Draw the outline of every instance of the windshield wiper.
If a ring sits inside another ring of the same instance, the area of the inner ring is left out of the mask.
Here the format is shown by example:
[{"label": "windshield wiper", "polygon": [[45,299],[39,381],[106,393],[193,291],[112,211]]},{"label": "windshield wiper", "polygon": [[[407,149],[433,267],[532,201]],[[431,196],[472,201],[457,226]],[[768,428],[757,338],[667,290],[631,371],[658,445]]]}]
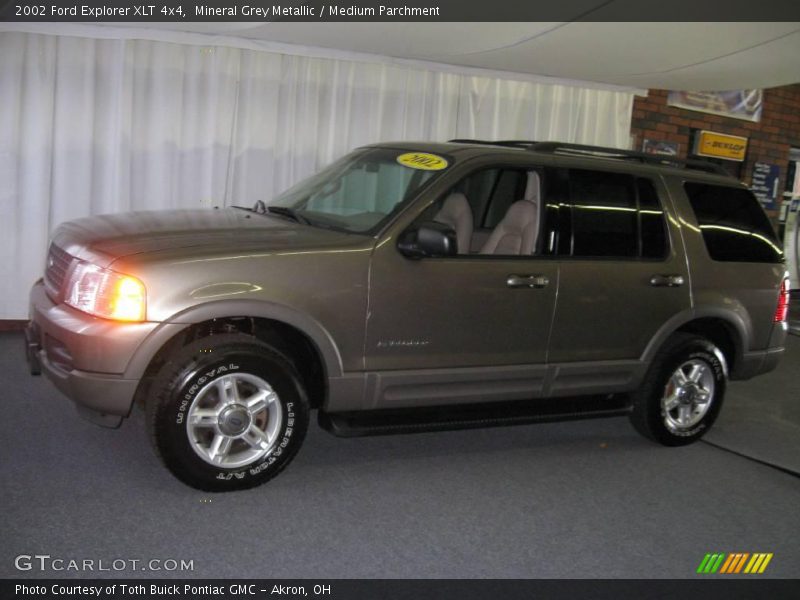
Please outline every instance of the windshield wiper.
[{"label": "windshield wiper", "polygon": [[292,208],[280,206],[267,206],[266,209],[268,213],[275,214],[286,217],[298,223],[309,225],[310,221]]},{"label": "windshield wiper", "polygon": [[259,200],[253,207],[242,206],[236,205],[231,205],[231,208],[248,211],[248,212],[252,212],[258,214],[266,214],[266,211],[264,207],[263,202]]}]

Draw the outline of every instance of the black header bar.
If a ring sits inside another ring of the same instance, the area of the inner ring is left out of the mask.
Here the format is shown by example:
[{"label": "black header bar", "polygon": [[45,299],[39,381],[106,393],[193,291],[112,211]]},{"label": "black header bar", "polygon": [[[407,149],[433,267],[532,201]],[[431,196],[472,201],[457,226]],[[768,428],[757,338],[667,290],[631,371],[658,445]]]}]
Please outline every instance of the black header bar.
[{"label": "black header bar", "polygon": [[552,21],[619,22],[668,21],[672,22],[769,21],[800,21],[800,3],[796,0],[451,0],[344,0],[340,1],[300,0],[141,0],[132,1],[112,0],[0,0],[0,21],[49,22],[207,22],[215,21],[250,22],[288,21],[309,22],[381,21],[390,22],[428,21],[433,22],[547,22]]},{"label": "black header bar", "polygon": [[40,599],[163,600],[276,599],[289,600],[314,599],[327,600],[485,600],[490,599],[519,600],[578,599],[583,600],[637,598],[701,600],[766,598],[780,600],[800,597],[800,581],[765,579],[755,576],[742,575],[735,577],[712,576],[681,580],[367,580],[341,579],[317,580],[271,580],[267,579],[217,580],[122,579],[0,580],[0,595],[4,600],[34,598]]}]

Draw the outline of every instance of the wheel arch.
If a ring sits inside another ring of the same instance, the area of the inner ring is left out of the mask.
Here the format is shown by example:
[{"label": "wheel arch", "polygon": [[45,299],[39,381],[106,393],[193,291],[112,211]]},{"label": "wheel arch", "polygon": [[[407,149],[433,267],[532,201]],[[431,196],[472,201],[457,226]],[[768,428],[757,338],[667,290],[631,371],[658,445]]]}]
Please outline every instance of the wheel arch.
[{"label": "wheel arch", "polygon": [[239,332],[252,335],[256,338],[271,345],[291,361],[301,376],[308,392],[312,408],[318,408],[323,405],[327,396],[327,382],[329,377],[341,376],[342,370],[341,356],[331,336],[316,320],[289,307],[268,303],[248,301],[206,303],[175,315],[155,330],[137,350],[126,371],[126,377],[141,379],[136,395],[136,400],[141,401],[145,398],[153,378],[172,352],[202,337],[223,333]]},{"label": "wheel arch", "polygon": [[727,363],[729,373],[733,373],[742,363],[744,352],[747,347],[749,338],[747,325],[739,315],[735,313],[715,308],[696,309],[678,314],[662,326],[651,340],[642,356],[642,360],[647,363],[651,362],[658,351],[672,335],[679,332],[690,333],[704,337],[716,345],[724,356]]}]

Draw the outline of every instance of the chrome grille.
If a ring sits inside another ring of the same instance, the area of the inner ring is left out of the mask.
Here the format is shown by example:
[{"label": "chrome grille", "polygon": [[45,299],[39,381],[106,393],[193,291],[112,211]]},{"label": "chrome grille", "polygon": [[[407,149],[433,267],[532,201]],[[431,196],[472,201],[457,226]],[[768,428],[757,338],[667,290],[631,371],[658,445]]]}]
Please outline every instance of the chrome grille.
[{"label": "chrome grille", "polygon": [[73,257],[54,244],[51,244],[48,255],[44,279],[46,286],[53,296],[57,296],[61,293],[64,280]]}]

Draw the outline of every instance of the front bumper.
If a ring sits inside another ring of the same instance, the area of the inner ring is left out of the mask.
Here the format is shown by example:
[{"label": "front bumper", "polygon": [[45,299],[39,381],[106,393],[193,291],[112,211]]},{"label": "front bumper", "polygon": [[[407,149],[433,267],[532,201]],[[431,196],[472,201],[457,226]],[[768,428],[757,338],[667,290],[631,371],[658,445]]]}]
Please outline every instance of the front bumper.
[{"label": "front bumper", "polygon": [[39,281],[33,286],[30,296],[30,322],[26,330],[26,353],[32,374],[44,373],[62,393],[75,403],[81,415],[102,426],[117,427],[130,412],[139,379],[125,378],[124,373],[138,347],[156,327],[158,323],[118,323],[96,318],[66,306],[53,303],[46,293],[43,283]]}]

